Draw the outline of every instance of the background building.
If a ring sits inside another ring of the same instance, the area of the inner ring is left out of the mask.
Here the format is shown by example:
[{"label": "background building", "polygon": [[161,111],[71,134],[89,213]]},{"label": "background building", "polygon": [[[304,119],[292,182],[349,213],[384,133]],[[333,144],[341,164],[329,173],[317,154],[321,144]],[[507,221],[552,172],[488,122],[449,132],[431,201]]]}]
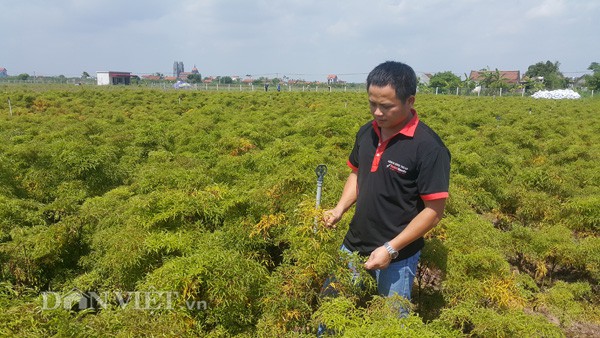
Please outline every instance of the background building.
[{"label": "background building", "polygon": [[179,61],[175,61],[173,65],[173,77],[177,78],[181,75],[180,74],[184,72],[184,66],[183,62]]},{"label": "background building", "polygon": [[131,72],[104,71],[97,71],[97,85],[129,85],[131,81]]},{"label": "background building", "polygon": [[501,71],[496,70],[496,71],[491,70],[473,71],[473,69],[470,73],[469,78],[475,82],[479,83],[486,78],[486,74],[493,74],[497,72],[501,77],[497,80],[501,80],[508,84],[518,84],[521,78],[520,75],[520,71]]}]

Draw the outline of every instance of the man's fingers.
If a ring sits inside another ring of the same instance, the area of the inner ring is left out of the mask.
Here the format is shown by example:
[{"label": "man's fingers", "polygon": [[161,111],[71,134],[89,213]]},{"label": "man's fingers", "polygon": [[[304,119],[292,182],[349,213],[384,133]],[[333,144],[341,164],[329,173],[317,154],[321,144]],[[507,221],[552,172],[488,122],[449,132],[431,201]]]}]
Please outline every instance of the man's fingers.
[{"label": "man's fingers", "polygon": [[364,264],[365,269],[370,270],[374,267],[373,260],[373,258],[372,253]]},{"label": "man's fingers", "polygon": [[370,258],[364,265],[365,269],[370,270],[372,270],[374,267],[372,262]]},{"label": "man's fingers", "polygon": [[328,211],[324,213],[323,218],[324,223],[326,227],[331,228],[331,227],[335,228],[335,224],[337,223],[337,219],[335,215],[330,211]]}]

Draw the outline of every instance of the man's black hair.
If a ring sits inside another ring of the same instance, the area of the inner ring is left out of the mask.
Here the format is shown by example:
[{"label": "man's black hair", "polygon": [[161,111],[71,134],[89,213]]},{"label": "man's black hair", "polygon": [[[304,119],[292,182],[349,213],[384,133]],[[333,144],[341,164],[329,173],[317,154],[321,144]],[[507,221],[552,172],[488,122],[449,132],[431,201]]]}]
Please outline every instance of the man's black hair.
[{"label": "man's black hair", "polygon": [[392,86],[395,90],[397,98],[402,102],[404,102],[411,96],[416,94],[417,82],[416,75],[413,69],[409,66],[403,63],[394,61],[386,61],[373,69],[369,74],[367,78],[367,92],[371,85],[379,87]]}]

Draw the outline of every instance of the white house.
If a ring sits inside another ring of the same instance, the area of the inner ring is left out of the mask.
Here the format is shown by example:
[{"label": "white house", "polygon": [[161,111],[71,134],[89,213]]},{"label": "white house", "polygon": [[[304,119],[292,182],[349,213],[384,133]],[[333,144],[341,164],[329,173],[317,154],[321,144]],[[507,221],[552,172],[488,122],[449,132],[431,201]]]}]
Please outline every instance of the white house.
[{"label": "white house", "polygon": [[129,85],[131,78],[131,72],[106,71],[96,71],[97,77],[97,85]]},{"label": "white house", "polygon": [[418,84],[419,83],[423,85],[429,85],[432,74],[430,73],[420,73],[417,73]]}]

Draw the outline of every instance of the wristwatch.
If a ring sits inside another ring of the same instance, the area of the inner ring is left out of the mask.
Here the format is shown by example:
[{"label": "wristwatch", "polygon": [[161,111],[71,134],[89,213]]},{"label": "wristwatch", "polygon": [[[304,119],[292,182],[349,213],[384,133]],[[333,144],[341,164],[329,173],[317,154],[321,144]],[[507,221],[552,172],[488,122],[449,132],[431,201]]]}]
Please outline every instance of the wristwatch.
[{"label": "wristwatch", "polygon": [[390,246],[389,242],[385,242],[384,245],[385,248],[388,252],[392,260],[397,258],[399,254],[400,253]]}]

